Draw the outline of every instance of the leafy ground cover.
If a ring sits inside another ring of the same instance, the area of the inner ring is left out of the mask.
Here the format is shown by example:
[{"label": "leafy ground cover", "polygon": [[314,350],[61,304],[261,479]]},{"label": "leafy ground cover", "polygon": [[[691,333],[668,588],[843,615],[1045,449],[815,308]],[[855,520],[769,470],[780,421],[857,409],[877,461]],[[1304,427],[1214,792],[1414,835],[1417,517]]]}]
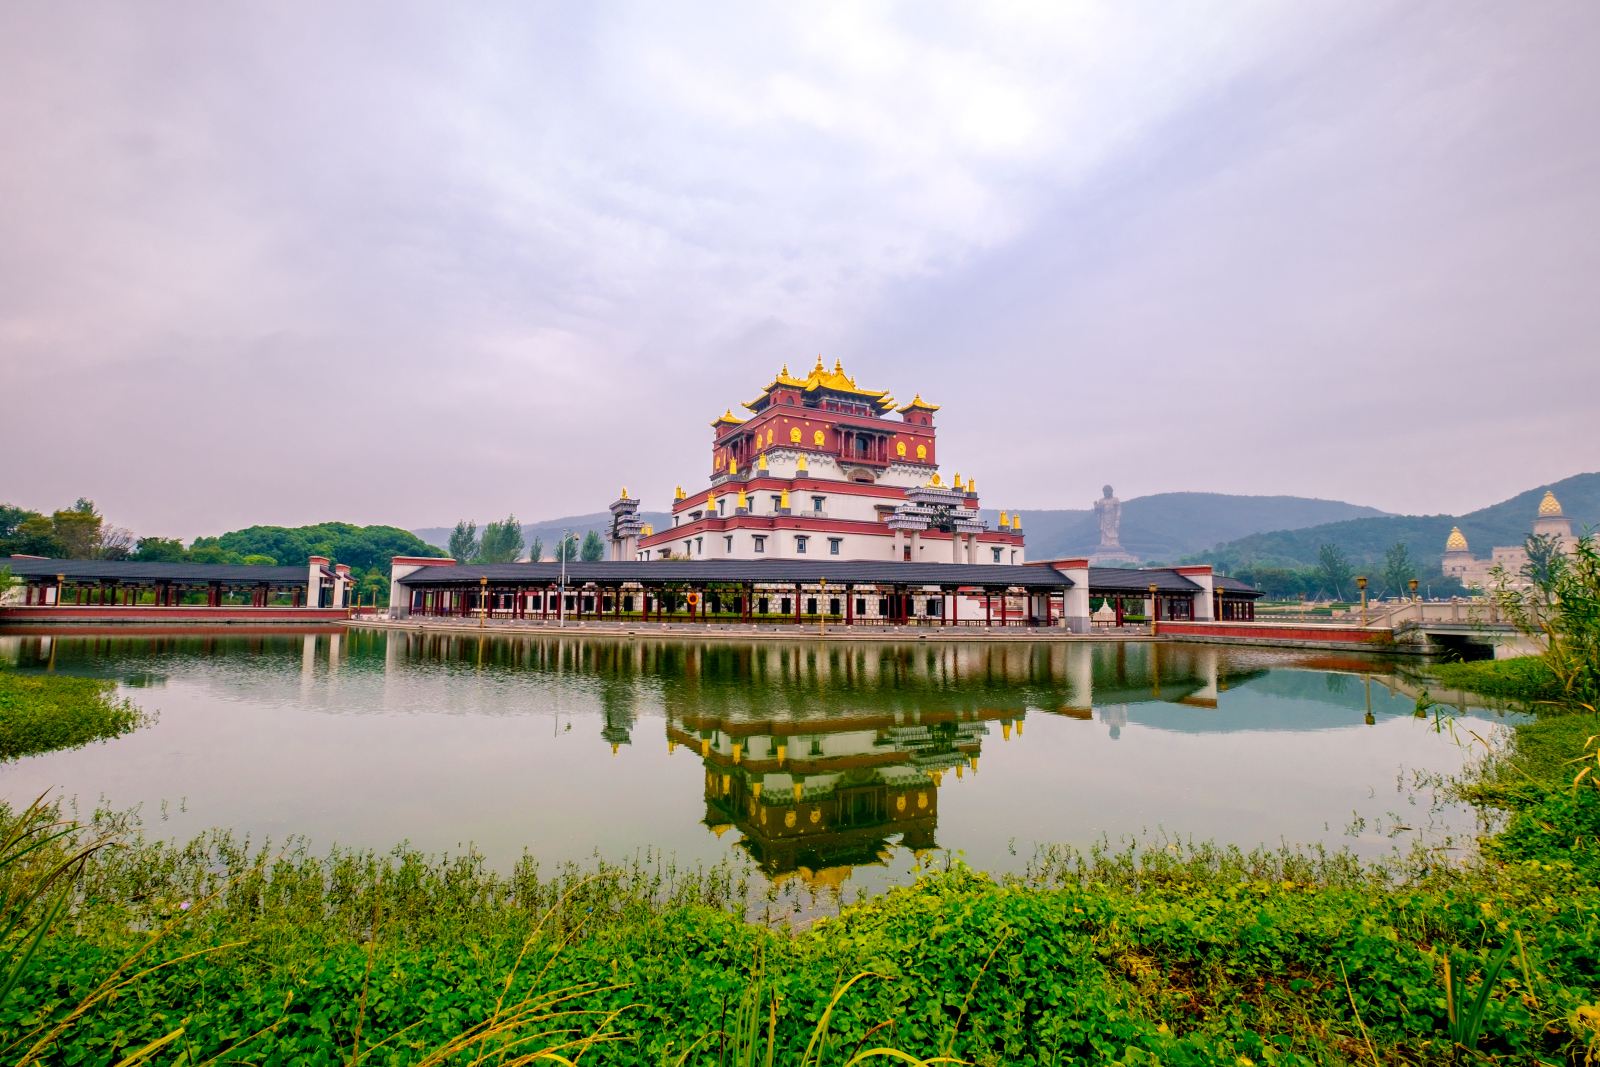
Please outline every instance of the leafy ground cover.
[{"label": "leafy ground cover", "polygon": [[[115,1064],[160,1041],[147,1062],[297,1064],[513,1063],[543,1050],[585,1064],[845,1063],[883,1047],[920,1060],[946,1054],[976,1064],[1585,1063],[1600,1055],[1600,788],[1576,779],[1594,717],[1553,710],[1518,728],[1511,754],[1486,762],[1479,783],[1510,783],[1484,797],[1508,811],[1504,828],[1469,859],[1427,850],[1379,867],[1316,851],[1241,852],[1204,846],[1175,851],[1044,852],[1022,876],[996,880],[957,865],[927,872],[915,885],[857,903],[802,930],[746,920],[747,888],[731,866],[684,872],[658,861],[543,872],[531,861],[502,876],[471,856],[441,861],[410,852],[309,854],[304,848],[255,846],[218,831],[181,847],[144,841],[117,824],[98,827],[120,843],[87,857],[72,911],[38,945],[21,984],[0,1002],[0,1062]],[[8,903],[47,860],[42,854],[0,875]]]},{"label": "leafy ground cover", "polygon": [[147,715],[128,700],[116,697],[113,681],[50,675],[24,675],[0,670],[0,763],[28,755],[76,747],[128,733],[147,722]]}]

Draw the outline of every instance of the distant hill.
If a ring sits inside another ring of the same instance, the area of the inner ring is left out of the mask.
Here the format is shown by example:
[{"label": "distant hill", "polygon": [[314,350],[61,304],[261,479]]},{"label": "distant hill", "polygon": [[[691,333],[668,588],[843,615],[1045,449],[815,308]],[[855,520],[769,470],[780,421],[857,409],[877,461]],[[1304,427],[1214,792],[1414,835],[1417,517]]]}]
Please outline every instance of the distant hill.
[{"label": "distant hill", "polygon": [[[1121,539],[1125,549],[1142,559],[1168,562],[1253,533],[1310,526],[1337,521],[1386,514],[1376,509],[1341,502],[1289,496],[1239,496],[1209,493],[1165,493],[1124,501]],[[1092,510],[1026,510],[1021,511],[1029,556],[1036,559],[1088,554],[1098,545],[1099,530]],[[611,517],[608,511],[524,524],[525,543],[537,534],[549,551],[565,530],[570,530],[581,538],[591,528],[606,537]],[[420,528],[411,532],[431,544],[448,545],[451,527]],[[641,512],[641,520],[660,530],[671,526],[670,513]],[[984,517],[994,526],[999,511],[985,508]]]},{"label": "distant hill", "polygon": [[1600,473],[1586,473],[1528,490],[1502,502],[1463,515],[1386,516],[1328,523],[1305,528],[1252,534],[1196,554],[1195,559],[1229,569],[1249,564],[1295,567],[1314,567],[1321,544],[1338,545],[1355,566],[1368,566],[1380,563],[1386,550],[1396,542],[1405,542],[1422,570],[1437,570],[1451,526],[1460,526],[1475,556],[1487,557],[1494,545],[1521,545],[1528,534],[1544,491],[1553,491],[1577,530],[1600,524]]},{"label": "distant hill", "polygon": [[[1176,492],[1137,497],[1123,502],[1120,540],[1127,551],[1142,560],[1168,562],[1250,534],[1273,530],[1293,529],[1345,520],[1386,515],[1378,509],[1343,502],[1291,496],[1249,496],[1194,492]],[[1099,542],[1098,524],[1092,509],[1077,510],[1026,510],[1021,511],[1029,558],[1035,559],[1091,554]],[[985,515],[993,524],[999,512],[985,510]]]}]

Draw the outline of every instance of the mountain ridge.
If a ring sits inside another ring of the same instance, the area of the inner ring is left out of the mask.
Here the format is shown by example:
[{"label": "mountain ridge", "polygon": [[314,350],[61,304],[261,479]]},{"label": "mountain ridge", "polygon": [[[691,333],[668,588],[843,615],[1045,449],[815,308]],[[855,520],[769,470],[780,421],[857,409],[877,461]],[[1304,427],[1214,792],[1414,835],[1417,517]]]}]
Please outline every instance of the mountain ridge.
[{"label": "mountain ridge", "polygon": [[1336,544],[1355,566],[1377,565],[1390,546],[1403,541],[1421,570],[1439,570],[1444,543],[1452,527],[1460,527],[1474,556],[1487,558],[1494,546],[1520,546],[1528,535],[1544,492],[1554,492],[1576,532],[1600,524],[1600,472],[1589,472],[1533,487],[1496,503],[1459,515],[1387,515],[1352,519],[1290,530],[1262,531],[1195,553],[1189,560],[1226,568],[1259,565],[1286,567],[1315,567],[1321,544]]},{"label": "mountain ridge", "polygon": [[[1121,539],[1125,549],[1144,560],[1170,561],[1249,534],[1271,530],[1296,529],[1342,519],[1383,516],[1387,514],[1375,508],[1338,501],[1282,495],[1240,495],[1199,492],[1172,492],[1133,498],[1123,502]],[[1099,541],[1098,523],[1092,508],[1075,509],[1020,509],[1029,556],[1037,558],[1092,554]],[[548,552],[567,530],[582,538],[590,529],[606,536],[611,517],[608,511],[534,521],[522,524],[525,544],[537,534]],[[411,532],[430,544],[448,545],[452,527],[415,528]],[[660,530],[670,527],[670,513],[641,511],[640,519]],[[994,526],[998,517],[997,509],[983,509],[982,515]]]}]

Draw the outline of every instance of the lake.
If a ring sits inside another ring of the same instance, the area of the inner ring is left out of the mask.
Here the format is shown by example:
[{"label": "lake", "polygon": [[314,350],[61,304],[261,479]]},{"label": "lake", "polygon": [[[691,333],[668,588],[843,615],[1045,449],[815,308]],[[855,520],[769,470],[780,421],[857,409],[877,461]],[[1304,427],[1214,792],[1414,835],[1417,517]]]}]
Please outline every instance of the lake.
[{"label": "lake", "polygon": [[1420,839],[1439,846],[1472,838],[1473,812],[1435,799],[1428,781],[1458,772],[1483,751],[1461,743],[1469,728],[1492,741],[1510,720],[1484,708],[1466,707],[1453,731],[1414,715],[1419,666],[1374,658],[1158,642],[847,643],[483,636],[354,630],[322,634],[0,637],[0,660],[21,668],[112,678],[159,720],[125,738],[0,765],[0,795],[15,805],[52,786],[86,813],[96,804],[141,809],[147,833],[177,839],[219,825],[262,838],[385,849],[404,841],[431,853],[476,847],[494,867],[507,868],[526,850],[543,861],[625,859],[653,849],[696,864],[743,853],[770,879],[874,889],[909,878],[916,857],[951,849],[985,871],[1021,870],[1038,844],[1187,836],[1243,846],[1324,843],[1376,857]]}]

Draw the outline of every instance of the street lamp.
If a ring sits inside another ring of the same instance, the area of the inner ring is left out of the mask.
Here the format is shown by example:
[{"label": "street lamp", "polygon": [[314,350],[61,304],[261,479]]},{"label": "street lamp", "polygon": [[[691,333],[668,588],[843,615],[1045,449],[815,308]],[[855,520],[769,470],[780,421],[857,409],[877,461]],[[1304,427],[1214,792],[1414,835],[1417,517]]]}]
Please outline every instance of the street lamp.
[{"label": "street lamp", "polygon": [[566,563],[573,533],[569,530],[564,533],[558,549],[560,568],[558,584],[558,627],[564,628],[565,622]]},{"label": "street lamp", "polygon": [[1367,589],[1368,581],[1366,576],[1358,576],[1354,579],[1360,592],[1361,604],[1361,626],[1367,625],[1368,613]]},{"label": "street lamp", "polygon": [[1411,578],[1408,582],[1409,589],[1411,594],[1411,598],[1414,602],[1418,600],[1418,596],[1419,580],[1415,578]]},{"label": "street lamp", "polygon": [[488,579],[486,575],[480,577],[480,629],[484,627],[486,623],[488,604],[488,595],[487,591]]}]

